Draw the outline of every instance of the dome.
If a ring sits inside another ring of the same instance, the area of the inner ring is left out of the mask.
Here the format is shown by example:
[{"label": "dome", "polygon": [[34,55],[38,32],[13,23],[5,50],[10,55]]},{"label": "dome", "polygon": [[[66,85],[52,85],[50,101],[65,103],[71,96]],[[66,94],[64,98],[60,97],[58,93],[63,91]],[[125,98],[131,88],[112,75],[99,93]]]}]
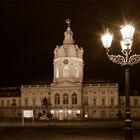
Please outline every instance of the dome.
[{"label": "dome", "polygon": [[66,20],[66,21],[68,24],[67,30],[64,32],[64,38],[63,45],[59,46],[57,46],[54,52],[55,56],[55,58],[64,57],[77,57],[82,58],[83,56],[83,48],[79,48],[77,44],[76,46],[73,39],[73,32],[71,31],[70,24],[70,20]]}]

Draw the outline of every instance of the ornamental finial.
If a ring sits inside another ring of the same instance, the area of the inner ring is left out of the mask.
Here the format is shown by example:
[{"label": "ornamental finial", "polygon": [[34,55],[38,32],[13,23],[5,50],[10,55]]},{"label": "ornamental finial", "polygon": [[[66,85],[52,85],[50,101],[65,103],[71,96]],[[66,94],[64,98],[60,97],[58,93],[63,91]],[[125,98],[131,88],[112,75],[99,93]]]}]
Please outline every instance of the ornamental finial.
[{"label": "ornamental finial", "polygon": [[70,26],[70,24],[71,20],[69,19],[67,19],[65,20],[68,25],[69,28]]}]

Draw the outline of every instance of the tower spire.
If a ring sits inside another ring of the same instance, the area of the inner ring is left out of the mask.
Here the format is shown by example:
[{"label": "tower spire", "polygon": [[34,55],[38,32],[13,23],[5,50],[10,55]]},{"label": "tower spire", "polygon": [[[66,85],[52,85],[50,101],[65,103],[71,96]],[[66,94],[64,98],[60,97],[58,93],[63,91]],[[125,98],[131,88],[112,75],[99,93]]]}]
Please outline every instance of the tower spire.
[{"label": "tower spire", "polygon": [[71,30],[70,26],[71,20],[69,19],[67,19],[65,20],[68,26],[67,29],[64,34],[64,39],[63,43],[66,44],[73,44],[74,43],[73,36],[73,32]]}]

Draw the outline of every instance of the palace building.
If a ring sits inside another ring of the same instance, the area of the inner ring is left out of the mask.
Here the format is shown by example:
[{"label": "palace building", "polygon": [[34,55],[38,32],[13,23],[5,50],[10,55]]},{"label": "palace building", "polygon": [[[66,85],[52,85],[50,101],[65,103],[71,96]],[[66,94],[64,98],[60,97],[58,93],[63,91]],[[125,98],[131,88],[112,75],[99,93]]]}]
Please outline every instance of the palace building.
[{"label": "palace building", "polygon": [[[70,22],[71,21],[67,20],[68,27],[64,33],[64,38],[62,46],[56,46],[54,53],[53,67],[54,69],[53,82],[50,84],[45,84],[41,83],[37,84],[23,85],[20,88],[20,90],[16,88],[14,89],[6,88],[8,89],[1,89],[0,94],[0,106],[1,112],[0,117],[9,115],[10,116],[18,117],[22,115],[22,110],[33,110],[35,118],[39,118],[45,115],[51,114],[52,119],[57,119],[61,120],[68,119],[96,118],[116,118],[118,113],[120,109],[120,99],[124,104],[124,98],[119,96],[119,88],[117,83],[95,81],[91,83],[85,83],[83,80],[84,66],[84,62],[83,58],[84,50],[77,45],[74,41],[73,37],[73,33],[70,26]],[[139,110],[136,110],[135,114],[139,114]],[[9,89],[11,91],[6,91]]]}]

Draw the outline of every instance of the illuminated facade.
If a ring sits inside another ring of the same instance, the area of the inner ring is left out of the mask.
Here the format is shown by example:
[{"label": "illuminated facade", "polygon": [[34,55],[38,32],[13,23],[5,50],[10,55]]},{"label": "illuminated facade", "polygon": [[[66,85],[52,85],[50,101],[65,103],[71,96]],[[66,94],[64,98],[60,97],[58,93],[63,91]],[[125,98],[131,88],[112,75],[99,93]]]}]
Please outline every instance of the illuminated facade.
[{"label": "illuminated facade", "polygon": [[40,117],[40,114],[44,112],[51,114],[52,118],[61,120],[66,119],[70,119],[93,118],[116,118],[118,113],[119,107],[119,88],[117,83],[103,82],[95,82],[87,84],[83,84],[83,66],[84,68],[83,53],[84,53],[83,48],[79,48],[74,42],[73,37],[73,33],[70,27],[70,22],[71,21],[67,20],[68,25],[67,29],[64,34],[64,40],[62,45],[55,48],[54,53],[54,61],[53,65],[54,69],[53,83],[49,84],[41,84],[21,85],[20,92],[19,96],[0,97],[0,107],[3,113],[5,117],[8,111],[5,110],[11,109],[11,107],[15,109],[14,116],[17,117],[21,114],[23,109],[33,109],[35,117]]}]

